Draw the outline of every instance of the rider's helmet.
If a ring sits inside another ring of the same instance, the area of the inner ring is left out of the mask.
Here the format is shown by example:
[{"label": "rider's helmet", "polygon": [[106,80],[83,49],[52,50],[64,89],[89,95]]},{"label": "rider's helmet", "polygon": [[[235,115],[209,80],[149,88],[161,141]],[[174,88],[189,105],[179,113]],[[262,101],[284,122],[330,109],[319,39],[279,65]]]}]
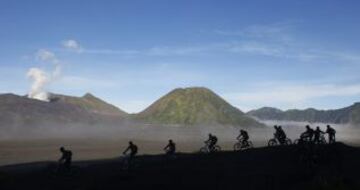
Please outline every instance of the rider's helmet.
[{"label": "rider's helmet", "polygon": [[278,129],[277,125],[274,125],[274,129],[278,130],[276,129]]},{"label": "rider's helmet", "polygon": [[330,128],[330,125],[327,125],[327,128]]},{"label": "rider's helmet", "polygon": [[306,129],[310,129],[310,126],[308,125],[306,125]]},{"label": "rider's helmet", "polygon": [[60,147],[60,151],[63,152],[65,151],[65,148],[64,147]]},{"label": "rider's helmet", "polygon": [[129,141],[129,145],[133,145],[133,142],[131,141]]},{"label": "rider's helmet", "polygon": [[169,143],[172,143],[173,142],[171,138],[169,141]]},{"label": "rider's helmet", "polygon": [[320,130],[320,127],[318,126],[317,125],[316,130]]},{"label": "rider's helmet", "polygon": [[212,137],[212,134],[210,132],[208,136],[211,137]]}]

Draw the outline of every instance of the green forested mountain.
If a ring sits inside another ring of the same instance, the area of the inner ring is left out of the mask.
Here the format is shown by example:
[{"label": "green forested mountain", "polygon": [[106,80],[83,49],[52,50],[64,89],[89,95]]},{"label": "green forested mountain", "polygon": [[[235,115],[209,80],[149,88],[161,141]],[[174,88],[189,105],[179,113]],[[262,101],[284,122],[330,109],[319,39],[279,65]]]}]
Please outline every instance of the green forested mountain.
[{"label": "green forested mountain", "polygon": [[135,116],[139,120],[150,123],[173,124],[183,124],[187,125],[200,124],[218,124],[238,126],[248,127],[255,126],[261,126],[263,125],[246,115],[241,111],[231,105],[209,89],[205,88],[193,87],[195,88],[180,88],[172,91],[158,100],[142,112]]}]

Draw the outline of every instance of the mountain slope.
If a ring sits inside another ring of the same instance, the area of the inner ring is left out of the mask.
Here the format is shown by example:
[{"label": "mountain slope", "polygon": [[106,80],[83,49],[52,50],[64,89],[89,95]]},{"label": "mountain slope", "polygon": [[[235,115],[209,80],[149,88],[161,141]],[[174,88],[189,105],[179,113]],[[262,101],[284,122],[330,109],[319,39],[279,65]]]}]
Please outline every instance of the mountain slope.
[{"label": "mountain slope", "polygon": [[201,124],[218,124],[240,126],[246,127],[253,126],[263,126],[253,119],[248,117],[242,112],[228,103],[209,89],[203,88],[186,88],[184,89],[180,88],[172,91],[158,100],[142,112],[135,116],[138,119],[150,123],[173,124],[182,124],[186,125]]},{"label": "mountain slope", "polygon": [[51,99],[50,97],[51,102],[61,102],[73,105],[81,108],[87,111],[99,114],[110,115],[126,116],[128,114],[127,113],[112,105],[96,97],[89,93],[87,93],[82,97],[76,97],[60,95],[55,94],[51,94]]},{"label": "mountain slope", "polygon": [[257,118],[261,120],[278,120],[289,121],[312,122],[332,123],[339,124],[360,124],[360,103],[356,103],[351,106],[339,109],[329,110],[318,110],[311,108],[303,110],[299,110],[295,109],[283,111],[275,108],[264,107],[257,110],[252,110],[246,114]]},{"label": "mountain slope", "polygon": [[49,102],[45,102],[33,99],[30,99],[24,96],[20,96],[12,94],[4,94],[0,96],[0,128],[5,127],[15,129],[20,129],[24,127],[34,127],[66,125],[73,125],[77,124],[92,125],[114,123],[121,120],[127,116],[127,114],[114,106],[108,104],[93,96],[88,95],[80,98],[61,95],[52,94]]}]

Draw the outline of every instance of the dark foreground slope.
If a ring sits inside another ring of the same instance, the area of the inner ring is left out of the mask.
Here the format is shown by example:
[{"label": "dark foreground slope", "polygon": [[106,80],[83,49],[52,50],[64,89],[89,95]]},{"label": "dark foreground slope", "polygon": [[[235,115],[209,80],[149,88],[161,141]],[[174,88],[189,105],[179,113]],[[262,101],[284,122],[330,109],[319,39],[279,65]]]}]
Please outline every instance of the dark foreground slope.
[{"label": "dark foreground slope", "polygon": [[75,163],[72,174],[55,175],[53,171],[55,163],[36,163],[4,167],[0,167],[0,189],[4,190],[11,189],[59,189],[63,190],[68,189],[166,189],[260,189],[284,189],[288,190],[297,189],[359,189],[360,165],[360,149],[349,147],[342,144],[320,147],[320,154],[316,157],[317,163],[300,162],[300,150],[294,146],[269,148],[260,148],[237,153],[231,152],[223,152],[209,155],[189,154],[179,154],[176,160],[167,160],[162,156],[142,156],[137,159],[135,168],[130,171],[121,170],[121,160],[84,161]]}]

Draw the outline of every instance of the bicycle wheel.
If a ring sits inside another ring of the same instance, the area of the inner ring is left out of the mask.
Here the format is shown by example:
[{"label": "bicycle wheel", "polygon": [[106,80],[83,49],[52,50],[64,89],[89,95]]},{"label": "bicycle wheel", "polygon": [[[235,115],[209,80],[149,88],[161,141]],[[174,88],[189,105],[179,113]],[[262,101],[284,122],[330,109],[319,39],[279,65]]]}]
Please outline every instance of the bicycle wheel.
[{"label": "bicycle wheel", "polygon": [[320,144],[327,144],[326,140],[324,136],[321,136],[320,139]]},{"label": "bicycle wheel", "polygon": [[298,145],[300,143],[300,139],[296,139],[293,144]]},{"label": "bicycle wheel", "polygon": [[291,145],[292,143],[291,139],[287,138],[285,141],[285,145]]},{"label": "bicycle wheel", "polygon": [[274,139],[270,139],[268,142],[268,146],[271,147],[272,146],[276,146],[278,144],[276,140]]},{"label": "bicycle wheel", "polygon": [[236,143],[235,143],[233,147],[234,149],[234,151],[238,151],[241,150],[241,144],[242,143],[238,142]]},{"label": "bicycle wheel", "polygon": [[200,150],[200,153],[207,153],[208,152],[208,148],[204,147],[203,146]]},{"label": "bicycle wheel", "polygon": [[221,151],[221,147],[217,145],[216,145],[213,150],[213,152],[217,152]]},{"label": "bicycle wheel", "polygon": [[253,143],[250,141],[248,141],[248,147],[246,148],[253,148]]}]

